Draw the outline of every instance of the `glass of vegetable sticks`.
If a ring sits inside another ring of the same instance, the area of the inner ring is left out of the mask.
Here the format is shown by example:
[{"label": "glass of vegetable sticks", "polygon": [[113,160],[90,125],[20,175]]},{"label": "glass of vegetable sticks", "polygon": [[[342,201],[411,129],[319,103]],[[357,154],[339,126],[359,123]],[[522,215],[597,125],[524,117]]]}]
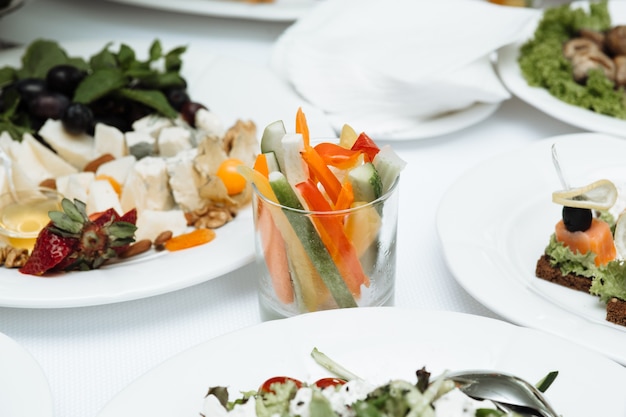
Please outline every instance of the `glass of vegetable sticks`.
[{"label": "glass of vegetable sticks", "polygon": [[[322,310],[340,308],[389,305],[393,303],[396,263],[396,246],[398,207],[398,177],[383,195],[370,202],[357,202],[344,209],[338,210],[331,209],[322,190],[311,180],[296,185],[297,195],[293,188],[282,177],[277,179],[270,175],[273,194],[255,182],[253,197],[256,247],[256,263],[258,267],[259,300],[262,318],[266,320]],[[315,211],[303,208],[299,201],[300,197],[308,207],[315,207]]]}]

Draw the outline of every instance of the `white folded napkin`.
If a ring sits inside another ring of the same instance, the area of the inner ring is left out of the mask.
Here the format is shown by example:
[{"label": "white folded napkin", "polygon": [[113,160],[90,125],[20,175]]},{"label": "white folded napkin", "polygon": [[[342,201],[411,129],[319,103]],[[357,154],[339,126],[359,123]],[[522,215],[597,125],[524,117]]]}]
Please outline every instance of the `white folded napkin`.
[{"label": "white folded napkin", "polygon": [[466,108],[477,102],[496,103],[511,97],[495,73],[489,57],[494,50],[518,39],[523,29],[540,11],[523,8],[499,6],[480,0],[326,0],[287,29],[275,43],[270,66],[288,82],[307,100],[327,113],[332,124],[338,131],[345,122],[375,137],[411,130],[428,119],[441,114]]}]

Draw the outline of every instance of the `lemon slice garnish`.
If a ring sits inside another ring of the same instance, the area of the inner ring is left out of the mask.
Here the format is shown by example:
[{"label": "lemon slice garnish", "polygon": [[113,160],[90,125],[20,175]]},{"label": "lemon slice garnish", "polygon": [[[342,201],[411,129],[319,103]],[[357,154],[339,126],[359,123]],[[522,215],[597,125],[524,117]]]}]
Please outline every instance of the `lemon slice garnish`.
[{"label": "lemon slice garnish", "polygon": [[618,192],[616,187],[610,180],[602,179],[581,187],[557,191],[553,192],[552,197],[553,202],[564,206],[580,208],[585,208],[599,210],[607,210],[613,206],[617,199]]}]

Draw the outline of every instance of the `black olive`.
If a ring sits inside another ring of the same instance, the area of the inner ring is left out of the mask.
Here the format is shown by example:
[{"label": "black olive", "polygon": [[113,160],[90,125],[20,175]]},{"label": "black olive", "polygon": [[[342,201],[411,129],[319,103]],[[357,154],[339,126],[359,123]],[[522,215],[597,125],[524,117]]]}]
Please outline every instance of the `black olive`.
[{"label": "black olive", "polygon": [[47,85],[50,90],[59,92],[70,97],[72,97],[78,85],[86,75],[86,72],[72,65],[63,64],[52,67],[48,72],[46,78]]},{"label": "black olive", "polygon": [[591,227],[593,214],[590,209],[583,208],[579,208],[564,206],[562,212],[562,216],[566,229],[571,232],[582,231],[586,231]]},{"label": "black olive", "polygon": [[28,107],[28,111],[32,116],[43,119],[53,119],[57,120],[61,118],[65,112],[70,102],[68,98],[60,93],[50,92],[44,92],[30,100]]},{"label": "black olive", "polygon": [[75,103],[68,104],[68,106],[62,118],[62,122],[65,129],[72,134],[79,134],[93,131],[94,121],[94,117],[90,108],[86,105],[82,103]]}]

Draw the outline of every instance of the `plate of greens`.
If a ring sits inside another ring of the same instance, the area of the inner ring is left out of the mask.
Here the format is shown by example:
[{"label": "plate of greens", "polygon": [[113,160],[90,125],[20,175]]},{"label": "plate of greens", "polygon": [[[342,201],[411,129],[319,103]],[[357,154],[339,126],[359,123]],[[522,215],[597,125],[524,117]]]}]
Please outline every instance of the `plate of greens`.
[{"label": "plate of greens", "polygon": [[233,399],[248,391],[258,389],[267,379],[278,376],[291,377],[310,384],[322,378],[336,376],[310,356],[314,348],[359,377],[375,385],[388,383],[392,379],[416,381],[416,371],[424,367],[435,377],[445,372],[472,369],[487,369],[510,373],[535,383],[552,371],[558,371],[558,375],[545,394],[556,411],[567,417],[585,417],[591,415],[626,415],[626,405],[621,394],[621,383],[626,376],[626,369],[605,357],[557,337],[536,330],[519,327],[494,319],[447,311],[424,311],[391,307],[329,310],[266,322],[210,340],[177,355],[148,372],[124,389],[99,412],[98,417],[128,417],[147,414],[153,417],[197,416],[201,413],[209,387],[225,386]]},{"label": "plate of greens", "polygon": [[588,77],[585,86],[573,79],[571,62],[562,54],[563,44],[577,33],[580,27],[589,27],[600,33],[609,28],[626,22],[626,3],[618,1],[604,2],[577,2],[554,8],[546,9],[536,22],[528,27],[527,31],[518,42],[505,46],[498,51],[496,66],[503,83],[516,96],[549,115],[571,125],[591,131],[622,136],[626,136],[626,108],[623,92],[614,88],[614,84],[610,82],[599,72]]}]

